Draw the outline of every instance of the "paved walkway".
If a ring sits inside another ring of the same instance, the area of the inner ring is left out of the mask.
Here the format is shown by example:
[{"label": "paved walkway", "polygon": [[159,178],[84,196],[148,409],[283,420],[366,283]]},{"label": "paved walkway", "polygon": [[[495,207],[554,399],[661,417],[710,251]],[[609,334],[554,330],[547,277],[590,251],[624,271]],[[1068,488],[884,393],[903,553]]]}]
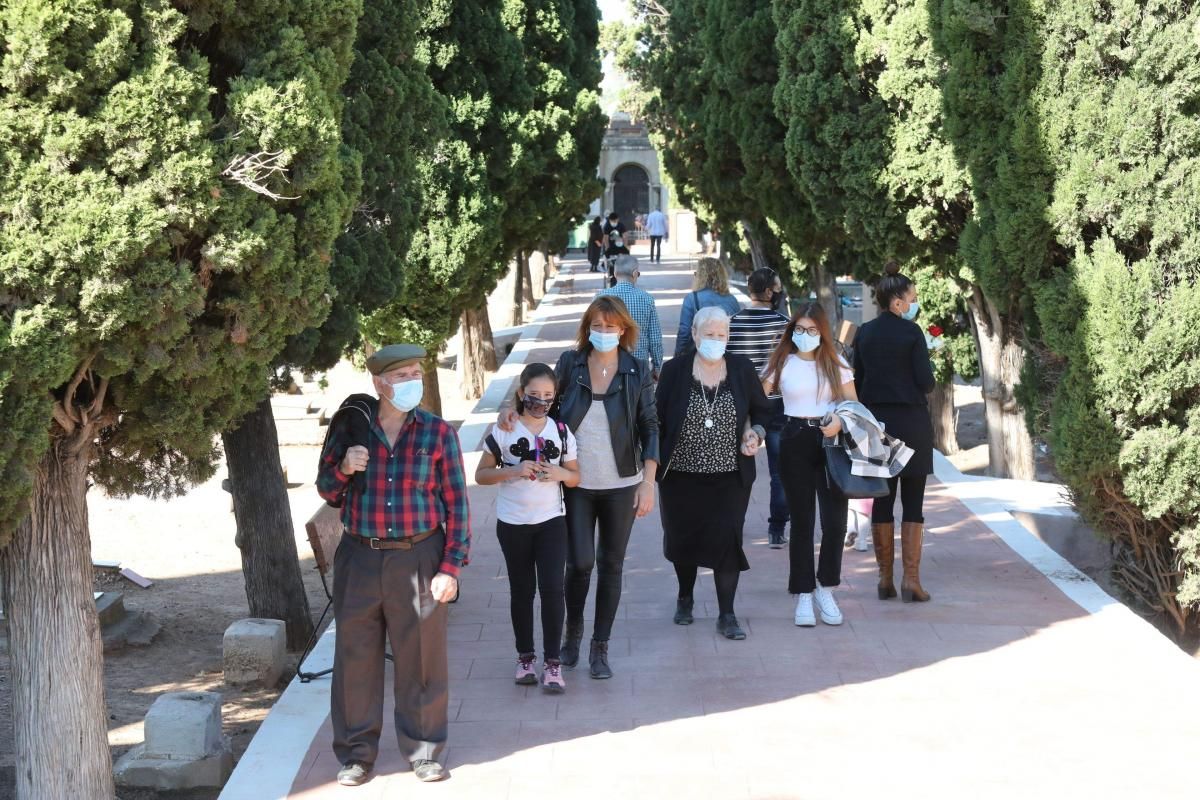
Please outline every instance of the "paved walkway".
[{"label": "paved walkway", "polygon": [[[625,590],[610,648],[614,679],[594,682],[579,672],[567,672],[568,692],[557,698],[512,683],[513,651],[506,576],[494,532],[494,490],[471,489],[475,539],[461,601],[451,609],[451,723],[448,763],[453,777],[444,783],[420,788],[397,756],[391,731],[386,731],[376,779],[356,790],[338,787],[329,742],[328,681],[291,685],[262,728],[221,797],[230,800],[409,797],[476,798],[828,798],[1195,797],[1194,763],[1200,740],[1200,667],[1026,532],[1005,510],[1020,505],[1063,506],[1043,485],[964,478],[942,459],[929,491],[923,581],[934,601],[917,606],[876,600],[872,554],[846,551],[839,599],[847,621],[842,627],[795,628],[786,587],[787,553],[766,548],[767,481],[757,483],[746,529],[750,570],[742,576],[736,607],[749,638],[735,643],[714,635],[716,608],[711,576],[701,577],[695,626],[673,626],[674,572],[662,556],[658,510],[635,525],[625,573]],[[600,283],[578,262],[570,263],[515,357],[552,362],[573,336],[580,313]],[[690,264],[680,259],[644,269],[643,284],[657,296],[665,330],[672,333],[691,277]],[[487,414],[464,424],[464,445],[471,447]],[[332,635],[325,635],[311,665],[331,661]]]}]

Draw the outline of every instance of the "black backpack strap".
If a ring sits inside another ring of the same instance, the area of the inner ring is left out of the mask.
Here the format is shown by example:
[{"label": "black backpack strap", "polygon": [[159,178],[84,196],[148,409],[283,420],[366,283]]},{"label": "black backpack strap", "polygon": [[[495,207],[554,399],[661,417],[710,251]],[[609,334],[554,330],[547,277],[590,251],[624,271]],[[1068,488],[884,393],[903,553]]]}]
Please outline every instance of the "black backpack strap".
[{"label": "black backpack strap", "polygon": [[503,457],[501,449],[497,441],[490,432],[485,438],[485,444],[495,459],[498,467],[503,467],[504,465]]}]

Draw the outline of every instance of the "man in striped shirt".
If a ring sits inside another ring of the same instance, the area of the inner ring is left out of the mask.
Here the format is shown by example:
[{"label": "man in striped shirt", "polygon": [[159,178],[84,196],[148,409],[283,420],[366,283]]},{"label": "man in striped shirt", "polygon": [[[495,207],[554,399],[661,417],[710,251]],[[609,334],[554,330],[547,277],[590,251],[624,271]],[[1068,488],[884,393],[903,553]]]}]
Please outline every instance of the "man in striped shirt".
[{"label": "man in striped shirt", "polygon": [[[731,318],[727,352],[748,357],[761,374],[789,322],[789,318],[774,309],[782,293],[781,280],[773,269],[763,268],[752,273],[748,280],[748,289],[752,303]],[[790,516],[779,472],[780,439],[785,419],[782,397],[777,394],[769,397],[775,409],[775,414],[771,424],[767,426],[766,440],[771,486],[770,492],[769,545],[772,549],[781,549],[787,540],[785,532]]]}]

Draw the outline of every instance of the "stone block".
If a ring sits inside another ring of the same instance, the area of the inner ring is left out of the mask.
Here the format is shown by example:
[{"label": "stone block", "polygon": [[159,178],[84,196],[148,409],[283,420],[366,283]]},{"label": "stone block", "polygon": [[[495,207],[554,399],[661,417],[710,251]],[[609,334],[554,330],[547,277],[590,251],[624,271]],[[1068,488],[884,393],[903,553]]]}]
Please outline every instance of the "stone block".
[{"label": "stone block", "polygon": [[233,762],[230,744],[221,731],[221,695],[209,692],[174,692],[159,696],[145,717],[145,742],[135,747],[118,760],[114,772],[117,785],[172,790],[222,786],[231,773]]},{"label": "stone block", "polygon": [[145,756],[185,760],[202,758],[219,752],[221,741],[221,695],[211,692],[171,692],[156,699],[145,717]]},{"label": "stone block", "polygon": [[251,618],[237,621],[226,630],[223,640],[223,657],[224,679],[227,684],[236,685],[258,684],[269,687],[278,683],[284,668],[286,653],[286,629],[283,621],[266,619]]}]

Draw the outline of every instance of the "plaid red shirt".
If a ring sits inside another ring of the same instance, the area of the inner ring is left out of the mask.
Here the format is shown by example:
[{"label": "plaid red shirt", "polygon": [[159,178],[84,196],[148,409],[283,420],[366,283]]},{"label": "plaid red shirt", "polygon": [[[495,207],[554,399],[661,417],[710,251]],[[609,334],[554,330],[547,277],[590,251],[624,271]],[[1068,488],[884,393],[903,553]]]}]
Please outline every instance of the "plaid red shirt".
[{"label": "plaid red shirt", "polygon": [[446,541],[440,571],[457,577],[461,567],[467,565],[470,540],[468,494],[460,444],[455,429],[437,416],[418,408],[411,411],[393,450],[376,418],[372,421],[365,491],[352,491],[350,480],[338,467],[350,444],[345,424],[332,429],[321,459],[317,481],[318,491],[325,500],[336,503],[343,499],[342,520],[347,531],[366,538],[402,538],[416,535],[441,525],[445,525]]}]

